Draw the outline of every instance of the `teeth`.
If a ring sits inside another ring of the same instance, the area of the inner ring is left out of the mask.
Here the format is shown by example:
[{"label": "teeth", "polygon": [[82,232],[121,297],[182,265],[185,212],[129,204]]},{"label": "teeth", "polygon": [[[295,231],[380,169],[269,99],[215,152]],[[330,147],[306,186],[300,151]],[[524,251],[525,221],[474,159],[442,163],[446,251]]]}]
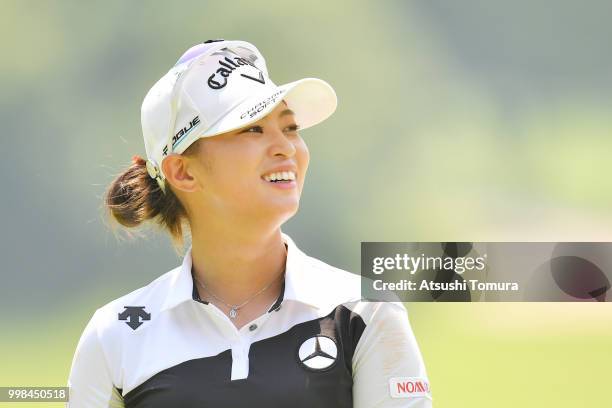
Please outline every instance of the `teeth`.
[{"label": "teeth", "polygon": [[267,175],[263,176],[266,181],[291,180],[295,180],[296,176],[294,172],[292,171],[287,171],[283,172],[279,172],[271,173]]}]

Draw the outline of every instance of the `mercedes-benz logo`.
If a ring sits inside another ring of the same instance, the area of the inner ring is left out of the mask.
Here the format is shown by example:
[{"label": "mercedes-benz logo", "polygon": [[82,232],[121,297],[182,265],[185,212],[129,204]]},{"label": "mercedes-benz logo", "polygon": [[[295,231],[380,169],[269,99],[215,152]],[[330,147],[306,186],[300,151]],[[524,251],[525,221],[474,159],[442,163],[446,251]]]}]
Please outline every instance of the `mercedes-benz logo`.
[{"label": "mercedes-benz logo", "polygon": [[304,341],[300,346],[298,352],[298,359],[303,366],[314,371],[323,371],[331,368],[337,360],[338,349],[334,340],[328,336],[318,335]]}]

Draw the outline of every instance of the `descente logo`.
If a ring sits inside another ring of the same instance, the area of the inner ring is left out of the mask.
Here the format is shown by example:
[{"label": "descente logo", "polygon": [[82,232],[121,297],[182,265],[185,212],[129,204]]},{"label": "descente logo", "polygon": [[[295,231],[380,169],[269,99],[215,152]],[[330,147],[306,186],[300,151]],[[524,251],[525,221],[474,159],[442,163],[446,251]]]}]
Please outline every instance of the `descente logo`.
[{"label": "descente logo", "polygon": [[389,380],[389,384],[390,394],[392,398],[405,398],[429,396],[430,394],[430,388],[428,380],[426,378],[418,377],[396,377]]},{"label": "descente logo", "polygon": [[[180,141],[196,127],[200,122],[199,116],[195,116],[189,123],[189,124],[181,129],[173,136],[172,141],[172,147],[174,148],[176,144]],[[167,156],[167,146],[165,146],[163,150],[163,154]]]}]

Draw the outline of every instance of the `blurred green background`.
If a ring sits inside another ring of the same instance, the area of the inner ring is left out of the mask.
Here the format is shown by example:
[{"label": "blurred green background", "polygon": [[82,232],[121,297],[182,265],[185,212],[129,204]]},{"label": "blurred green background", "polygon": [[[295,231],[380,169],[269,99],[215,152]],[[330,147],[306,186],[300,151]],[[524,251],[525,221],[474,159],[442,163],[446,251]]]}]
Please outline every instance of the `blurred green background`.
[{"label": "blurred green background", "polygon": [[[127,167],[133,154],[145,155],[140,126],[140,106],[144,95],[190,45],[212,38],[241,39],[255,43],[266,58],[272,79],[278,84],[309,76],[324,78],[334,86],[339,98],[338,110],[328,121],[302,133],[312,155],[299,213],[282,228],[307,253],[348,271],[359,272],[360,241],[611,241],[612,101],[611,2],[591,0],[580,2],[546,0],[484,1],[237,1],[217,2],[107,1],[101,2],[4,0],[0,3],[2,160],[0,166],[3,175],[0,296],[0,385],[64,386],[79,336],[96,308],[147,283],[180,263],[167,236],[149,227],[142,230],[144,238],[131,240],[113,235],[103,217],[101,197],[113,176]],[[504,303],[456,304],[410,304],[406,306],[428,369],[436,407],[572,407],[607,406],[612,351],[612,308],[607,304]]]}]

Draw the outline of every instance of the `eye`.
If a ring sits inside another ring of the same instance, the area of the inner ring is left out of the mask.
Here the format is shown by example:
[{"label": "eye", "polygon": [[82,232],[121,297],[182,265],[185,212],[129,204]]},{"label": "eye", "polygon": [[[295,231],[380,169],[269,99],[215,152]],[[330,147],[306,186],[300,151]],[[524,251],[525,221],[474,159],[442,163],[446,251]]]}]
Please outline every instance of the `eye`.
[{"label": "eye", "polygon": [[286,128],[286,131],[293,133],[293,132],[297,132],[300,128],[300,126],[296,124],[292,124]]},{"label": "eye", "polygon": [[[263,128],[260,126],[252,126],[241,131],[238,133],[263,133]],[[299,125],[295,124],[294,124],[287,126],[284,130],[284,132],[288,132],[291,133],[296,132],[300,129]]]},{"label": "eye", "polygon": [[239,133],[263,133],[263,128],[260,126],[255,126],[245,129]]}]

